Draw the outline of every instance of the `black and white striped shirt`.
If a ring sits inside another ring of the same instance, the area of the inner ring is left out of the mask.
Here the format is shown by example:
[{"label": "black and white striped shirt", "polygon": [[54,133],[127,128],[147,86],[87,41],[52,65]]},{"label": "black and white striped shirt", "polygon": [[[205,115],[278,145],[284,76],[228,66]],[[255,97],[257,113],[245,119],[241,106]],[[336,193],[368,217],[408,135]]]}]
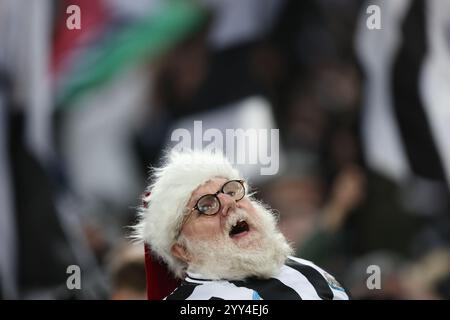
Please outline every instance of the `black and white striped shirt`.
[{"label": "black and white striped shirt", "polygon": [[165,299],[170,300],[209,300],[213,299],[236,300],[347,300],[350,298],[340,284],[329,274],[311,262],[306,260],[294,257],[289,257],[278,274],[268,279],[248,278],[244,280],[237,281],[217,280],[208,280],[198,274],[188,273],[182,284]]}]

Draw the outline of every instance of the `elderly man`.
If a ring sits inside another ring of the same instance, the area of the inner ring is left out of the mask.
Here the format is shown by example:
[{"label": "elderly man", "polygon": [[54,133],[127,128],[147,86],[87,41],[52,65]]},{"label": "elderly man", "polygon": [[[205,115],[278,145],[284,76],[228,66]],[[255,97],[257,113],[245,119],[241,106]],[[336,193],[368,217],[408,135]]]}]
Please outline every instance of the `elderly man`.
[{"label": "elderly man", "polygon": [[[135,228],[135,237],[145,242],[151,252],[147,255],[147,259],[157,260],[167,267],[171,274],[182,282],[175,290],[168,291],[166,299],[235,299],[246,300],[275,299],[292,300],[299,299],[348,299],[346,292],[334,278],[311,262],[291,256],[292,250],[284,237],[277,228],[276,220],[272,212],[248,194],[248,184],[221,154],[196,151],[180,152],[172,151],[161,168],[154,169],[152,183],[145,195],[139,223]],[[154,290],[154,286],[165,286],[162,273],[151,266],[147,260],[147,277],[154,280],[148,281],[148,292]]]}]

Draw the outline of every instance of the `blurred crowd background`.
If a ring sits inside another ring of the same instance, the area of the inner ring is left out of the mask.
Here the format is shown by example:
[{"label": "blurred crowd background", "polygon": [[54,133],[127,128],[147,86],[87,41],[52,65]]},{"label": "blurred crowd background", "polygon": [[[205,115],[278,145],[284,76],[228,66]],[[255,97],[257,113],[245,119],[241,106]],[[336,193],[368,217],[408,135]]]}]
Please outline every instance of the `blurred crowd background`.
[{"label": "blurred crowd background", "polygon": [[[212,128],[278,128],[280,133],[280,171],[275,175],[262,177],[250,171],[246,174],[258,197],[278,211],[281,230],[294,245],[298,256],[311,260],[337,277],[355,299],[450,299],[450,287],[450,1],[398,0],[373,1],[347,0],[58,0],[0,0],[0,297],[6,299],[145,299],[144,248],[131,245],[127,238],[148,180],[149,166],[157,165],[174,129],[191,125],[195,119]],[[81,267],[81,290],[69,290],[66,285],[68,265]],[[367,283],[371,264],[381,268],[381,289],[369,290]],[[381,29],[370,29],[366,21],[374,11],[366,11],[371,3],[380,6]],[[68,29],[67,20],[74,12],[66,9],[76,4],[81,12],[80,29]]]}]

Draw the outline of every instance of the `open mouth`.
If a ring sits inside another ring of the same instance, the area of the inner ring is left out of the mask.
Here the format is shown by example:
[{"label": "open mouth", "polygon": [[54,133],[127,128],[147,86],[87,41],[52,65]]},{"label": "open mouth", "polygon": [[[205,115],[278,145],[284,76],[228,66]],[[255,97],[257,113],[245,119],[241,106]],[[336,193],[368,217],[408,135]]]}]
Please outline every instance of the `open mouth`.
[{"label": "open mouth", "polygon": [[240,235],[244,235],[245,233],[249,231],[249,226],[247,222],[245,220],[241,219],[242,220],[237,221],[232,227],[229,233],[229,235],[231,238],[236,237]]}]

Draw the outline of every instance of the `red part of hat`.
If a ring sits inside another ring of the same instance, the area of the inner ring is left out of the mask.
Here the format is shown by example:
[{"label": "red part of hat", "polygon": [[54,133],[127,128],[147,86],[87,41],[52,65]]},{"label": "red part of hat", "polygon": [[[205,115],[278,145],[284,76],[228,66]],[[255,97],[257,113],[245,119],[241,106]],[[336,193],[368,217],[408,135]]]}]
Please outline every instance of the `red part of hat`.
[{"label": "red part of hat", "polygon": [[170,294],[178,286],[180,281],[176,279],[170,271],[165,263],[153,255],[149,246],[145,244],[145,261],[147,284],[147,300],[161,300]]}]

